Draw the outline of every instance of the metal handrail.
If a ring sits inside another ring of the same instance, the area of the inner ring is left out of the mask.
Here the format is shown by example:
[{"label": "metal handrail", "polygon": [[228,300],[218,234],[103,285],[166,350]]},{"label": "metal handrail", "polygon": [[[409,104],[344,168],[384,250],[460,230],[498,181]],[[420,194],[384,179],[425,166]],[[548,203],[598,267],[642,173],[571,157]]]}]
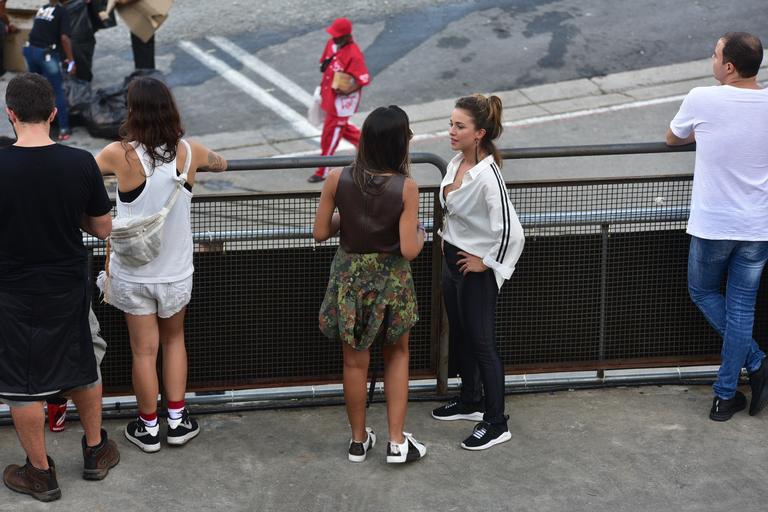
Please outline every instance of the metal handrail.
[{"label": "metal handrail", "polygon": [[677,153],[682,152],[694,152],[696,148],[695,143],[679,146],[669,146],[662,142],[647,142],[645,143],[630,143],[568,146],[561,146],[501,149],[500,153],[503,159],[527,159],[596,156],[611,156],[639,154]]},{"label": "metal handrail", "polygon": [[[355,159],[355,155],[342,155],[338,156],[316,156],[294,157],[281,157],[232,160],[228,162],[228,171],[271,170],[277,170],[318,167],[337,167],[351,165]],[[412,164],[431,164],[438,168],[443,176],[447,167],[447,162],[441,157],[435,154],[426,152],[414,152],[410,154]]]}]

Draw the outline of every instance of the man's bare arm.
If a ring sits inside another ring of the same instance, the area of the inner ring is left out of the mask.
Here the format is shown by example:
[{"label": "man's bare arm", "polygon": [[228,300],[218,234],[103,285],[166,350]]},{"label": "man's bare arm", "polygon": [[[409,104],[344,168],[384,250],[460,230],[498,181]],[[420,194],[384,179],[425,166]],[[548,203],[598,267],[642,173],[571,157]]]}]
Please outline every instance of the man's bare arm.
[{"label": "man's bare arm", "polygon": [[80,227],[84,231],[102,240],[106,239],[110,235],[112,228],[112,217],[111,212],[104,215],[96,217],[92,217],[85,214],[82,215]]},{"label": "man's bare arm", "polygon": [[669,127],[666,134],[666,144],[669,146],[677,146],[690,144],[695,142],[695,133],[693,132],[686,138],[680,138],[675,135]]}]

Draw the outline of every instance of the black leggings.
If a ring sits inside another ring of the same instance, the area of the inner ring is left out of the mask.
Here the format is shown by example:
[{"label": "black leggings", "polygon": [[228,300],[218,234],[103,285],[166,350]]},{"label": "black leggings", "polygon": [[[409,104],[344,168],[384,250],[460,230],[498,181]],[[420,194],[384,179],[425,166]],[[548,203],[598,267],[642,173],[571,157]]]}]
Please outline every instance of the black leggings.
[{"label": "black leggings", "polygon": [[459,370],[462,382],[460,401],[469,404],[481,403],[485,391],[485,409],[484,420],[493,424],[502,424],[507,422],[504,413],[504,377],[503,366],[496,347],[495,330],[495,311],[498,289],[493,271],[489,269],[481,273],[471,272],[463,276],[455,263],[461,257],[456,254],[461,249],[444,242],[443,288],[444,300],[449,322],[451,347],[458,348]]}]

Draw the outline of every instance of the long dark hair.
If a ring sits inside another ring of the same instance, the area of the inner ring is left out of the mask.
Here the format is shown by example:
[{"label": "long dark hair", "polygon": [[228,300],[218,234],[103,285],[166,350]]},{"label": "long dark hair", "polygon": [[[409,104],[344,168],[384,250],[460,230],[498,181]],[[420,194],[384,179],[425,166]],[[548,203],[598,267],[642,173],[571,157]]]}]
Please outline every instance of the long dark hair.
[{"label": "long dark hair", "polygon": [[410,160],[408,151],[411,135],[408,116],[401,108],[395,105],[391,105],[387,107],[379,107],[369,114],[363,124],[357,155],[351,170],[354,181],[363,191],[366,186],[366,174],[396,173],[410,176]]},{"label": "long dark hair", "polygon": [[120,134],[124,147],[127,148],[130,142],[135,141],[143,145],[147,150],[153,169],[162,163],[170,163],[176,158],[177,146],[184,133],[178,109],[170,89],[160,80],[150,77],[137,77],[128,84],[127,97],[128,116],[120,128]]},{"label": "long dark hair", "polygon": [[456,101],[455,108],[465,110],[473,120],[476,129],[485,129],[486,133],[478,143],[485,153],[493,156],[496,163],[500,168],[502,165],[502,160],[500,154],[493,141],[499,137],[503,130],[502,119],[502,103],[500,98],[494,95],[487,97],[481,94],[475,94],[460,98]]}]

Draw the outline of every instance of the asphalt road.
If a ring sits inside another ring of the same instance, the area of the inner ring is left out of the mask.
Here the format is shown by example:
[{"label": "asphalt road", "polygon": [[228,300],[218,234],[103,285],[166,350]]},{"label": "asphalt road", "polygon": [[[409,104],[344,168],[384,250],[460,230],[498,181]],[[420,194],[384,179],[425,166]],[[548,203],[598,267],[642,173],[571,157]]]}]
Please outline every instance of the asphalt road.
[{"label": "asphalt road", "polygon": [[[197,135],[268,127],[287,139],[285,119],[221,79],[220,73],[203,64],[180,45],[186,40],[245,76],[295,112],[305,113],[306,107],[252,71],[208,39],[211,35],[225,38],[310,93],[320,79],[317,62],[327,35],[323,30],[334,17],[347,14],[355,24],[354,33],[365,53],[374,81],[366,91],[362,107],[365,111],[382,104],[413,104],[444,98],[452,98],[473,91],[495,91],[700,59],[708,56],[718,35],[729,30],[745,30],[760,34],[768,20],[764,2],[747,0],[725,4],[712,0],[669,2],[658,0],[609,0],[557,1],[553,0],[475,1],[405,0],[355,1],[343,6],[332,0],[267,0],[258,2],[226,0],[182,0],[175,3],[169,18],[157,35],[158,66],[165,72],[178,97],[189,133]],[[98,33],[95,87],[117,83],[133,69],[128,34],[122,26]]]}]

